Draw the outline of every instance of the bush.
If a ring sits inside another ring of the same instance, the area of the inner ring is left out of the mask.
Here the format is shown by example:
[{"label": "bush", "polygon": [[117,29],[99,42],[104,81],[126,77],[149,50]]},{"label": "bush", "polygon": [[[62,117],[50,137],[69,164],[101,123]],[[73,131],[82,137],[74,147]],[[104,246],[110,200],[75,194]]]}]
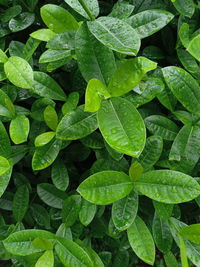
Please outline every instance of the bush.
[{"label": "bush", "polygon": [[199,3],[195,0],[121,0],[117,1],[79,0],[52,1],[24,0],[0,0],[1,11],[0,24],[0,223],[0,257],[3,266],[48,267],[59,266],[82,267],[121,267],[150,265],[159,267],[200,266],[200,226],[199,222],[200,190],[200,118],[200,73],[199,64],[200,58]]}]

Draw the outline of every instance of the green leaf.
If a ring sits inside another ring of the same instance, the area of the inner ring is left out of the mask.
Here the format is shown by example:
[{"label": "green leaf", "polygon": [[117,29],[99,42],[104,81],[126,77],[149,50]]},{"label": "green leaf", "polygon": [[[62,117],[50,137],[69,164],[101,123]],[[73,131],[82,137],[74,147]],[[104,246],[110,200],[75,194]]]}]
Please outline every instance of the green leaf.
[{"label": "green leaf", "polygon": [[34,143],[36,147],[39,147],[47,144],[54,138],[55,134],[55,132],[51,131],[47,132],[41,134],[37,136]]},{"label": "green leaf", "polygon": [[163,148],[163,141],[161,137],[159,136],[154,135],[147,138],[144,150],[143,151],[139,158],[139,161],[143,168],[143,169],[145,172],[151,169],[154,165],[159,159],[161,155]]},{"label": "green leaf", "polygon": [[7,94],[2,90],[0,88],[0,115],[13,119],[15,116],[15,108],[11,100]]},{"label": "green leaf", "polygon": [[197,73],[199,71],[199,67],[196,61],[193,57],[193,56],[189,54],[186,50],[180,48],[178,49],[177,50],[177,54],[179,59],[186,70],[192,73]]},{"label": "green leaf", "polygon": [[99,7],[98,0],[64,0],[69,6],[70,6],[77,12],[84,17],[88,19],[93,19],[99,15]]},{"label": "green leaf", "polygon": [[49,105],[45,108],[44,113],[44,118],[45,122],[50,129],[54,131],[56,131],[56,130],[58,123],[58,118],[57,114],[55,110],[52,106]]},{"label": "green leaf", "polygon": [[90,112],[95,112],[99,110],[101,103],[104,97],[106,99],[110,97],[110,95],[105,86],[102,82],[97,79],[93,79],[89,81],[89,82],[86,89],[85,100],[85,109],[83,110]]},{"label": "green leaf", "polygon": [[93,264],[91,259],[87,252],[77,244],[71,240],[66,238],[57,237],[57,243],[55,246],[55,251],[63,265],[67,267],[71,265],[71,266],[76,267],[93,267]]},{"label": "green leaf", "polygon": [[176,124],[172,121],[165,117],[160,115],[153,115],[146,118],[145,119],[145,124],[148,130],[155,135],[157,135],[161,137],[165,140],[170,140],[168,141],[174,140],[178,132],[178,128]]},{"label": "green leaf", "polygon": [[79,101],[79,93],[77,92],[73,92],[69,94],[65,104],[62,107],[62,111],[63,115],[65,115],[69,113],[75,109],[76,109],[77,106]]},{"label": "green leaf", "polygon": [[52,141],[45,145],[41,147],[36,148],[36,149],[33,156],[32,162],[32,166],[33,170],[40,170],[44,169],[48,167],[53,163],[57,156],[61,148],[62,142],[61,140],[55,140],[53,139]]},{"label": "green leaf", "polygon": [[0,120],[0,137],[1,135],[0,142],[0,155],[6,158],[10,157],[11,155],[11,146],[9,137],[5,128],[2,122]]},{"label": "green leaf", "polygon": [[136,14],[128,18],[126,21],[129,24],[133,27],[141,39],[149,36],[153,34],[161,29],[165,26],[173,19],[174,15],[171,13],[167,11],[163,10],[151,9],[153,10],[146,10]]},{"label": "green leaf", "polygon": [[10,168],[11,167],[9,161],[4,157],[0,156],[0,176],[6,173]]},{"label": "green leaf", "polygon": [[65,223],[66,227],[71,227],[75,222],[78,219],[79,213],[81,206],[81,197],[78,195],[73,195],[69,197],[63,202],[63,204],[62,213],[61,214],[63,223]]},{"label": "green leaf", "polygon": [[114,55],[112,51],[96,39],[89,31],[87,26],[84,22],[77,32],[75,36],[75,50],[77,58],[79,68],[84,78],[88,83],[91,79],[95,78],[99,80],[106,85],[109,81],[112,75],[116,68]]},{"label": "green leaf", "polygon": [[165,254],[165,253],[169,252],[172,246],[173,240],[168,223],[167,221],[163,220],[158,216],[156,212],[155,212],[153,220],[153,224],[152,227],[154,240],[157,247],[161,252]]},{"label": "green leaf", "polygon": [[182,267],[189,267],[187,257],[186,251],[186,247],[183,239],[181,238],[183,237],[179,237],[180,241],[180,255],[181,259]]},{"label": "green leaf", "polygon": [[71,51],[69,50],[55,50],[49,49],[47,50],[41,55],[39,59],[39,63],[44,63],[53,62],[64,59],[70,57],[71,53]]},{"label": "green leaf", "polygon": [[100,130],[106,142],[114,149],[122,153],[129,155],[133,157],[138,157],[141,153],[144,147],[146,138],[146,132],[143,120],[138,112],[130,102],[122,98],[112,98],[111,100],[103,101],[100,109],[98,112],[98,122]]},{"label": "green leaf", "polygon": [[29,119],[24,115],[17,115],[17,117],[11,121],[9,131],[11,139],[15,144],[20,144],[27,141],[28,136],[30,128]]},{"label": "green leaf", "polygon": [[157,170],[155,171],[150,171],[142,175],[135,183],[135,188],[143,194],[150,198],[151,198],[160,202],[166,203],[173,204],[190,201],[196,197],[200,194],[200,187],[198,183],[190,176],[180,172],[168,170]]},{"label": "green leaf", "polygon": [[60,190],[65,191],[67,188],[69,184],[69,178],[67,169],[63,161],[59,159],[53,163],[51,171],[51,175],[52,181],[56,188]]},{"label": "green leaf", "polygon": [[7,54],[6,56],[6,52],[5,54],[0,48],[0,63],[5,63],[8,59]]},{"label": "green leaf", "polygon": [[82,197],[91,202],[95,204],[101,205],[105,205],[110,204],[124,197],[130,193],[133,188],[133,184],[130,178],[125,173],[114,171],[103,171],[94,174],[89,177],[84,181],[83,181],[76,190],[80,193]]},{"label": "green leaf", "polygon": [[165,263],[167,267],[171,267],[174,266],[172,267],[177,267],[179,266],[176,258],[172,253],[170,250],[169,253],[168,251],[165,255],[164,253],[164,257]]},{"label": "green leaf", "polygon": [[173,2],[174,7],[175,7],[180,14],[188,17],[191,18],[195,11],[195,5],[193,1],[194,0],[177,0]]},{"label": "green leaf", "polygon": [[36,263],[35,267],[53,267],[54,265],[54,257],[53,250],[49,250],[45,251],[43,255],[40,257]]},{"label": "green leaf", "polygon": [[0,197],[2,196],[6,189],[9,183],[12,172],[12,168],[11,167],[8,171],[0,176]]},{"label": "green leaf", "polygon": [[37,193],[40,198],[43,202],[51,207],[58,208],[56,209],[61,209],[63,204],[63,201],[67,198],[67,194],[62,191],[57,189],[56,187],[51,184],[46,183],[42,183],[37,185]]},{"label": "green leaf", "polygon": [[142,79],[146,73],[156,68],[158,64],[144,57],[138,57],[136,58],[127,60],[123,60],[123,61],[119,63],[117,68],[110,80],[108,87],[108,90],[111,95],[112,96],[116,97],[117,96],[121,96],[129,92],[130,91],[139,84]]},{"label": "green leaf", "polygon": [[79,26],[77,22],[71,14],[65,9],[57,5],[50,4],[46,4],[40,9],[40,13],[43,20],[47,27],[51,30],[56,33],[60,33],[72,30],[77,30]]},{"label": "green leaf", "polygon": [[200,61],[200,51],[199,47],[200,43],[200,35],[198,35],[192,39],[188,45],[187,50],[193,57],[199,61]]},{"label": "green leaf", "polygon": [[14,196],[12,207],[13,213],[13,215],[16,221],[19,222],[23,219],[28,209],[29,203],[29,190],[27,186],[25,185],[21,185],[17,190]]},{"label": "green leaf", "polygon": [[9,81],[15,85],[15,86],[28,89],[31,89],[33,82],[33,72],[31,67],[26,60],[23,59],[17,56],[11,56],[8,60],[4,65],[4,70]]},{"label": "green leaf", "polygon": [[10,21],[11,19],[15,17],[21,13],[22,9],[20,5],[15,5],[5,10],[5,12],[4,12],[2,17],[1,15],[1,21],[5,23]]},{"label": "green leaf", "polygon": [[90,31],[96,38],[106,46],[111,49],[115,51],[119,52],[123,54],[135,56],[138,52],[140,47],[140,39],[136,31],[128,24],[122,20],[118,19],[119,18],[105,17],[101,17],[93,21],[91,21],[87,23]]},{"label": "green leaf", "polygon": [[41,227],[46,227],[44,228],[49,229],[50,227],[50,218],[49,214],[46,209],[42,206],[38,204],[32,204],[31,207],[31,214],[35,222]]},{"label": "green leaf", "polygon": [[136,160],[131,164],[131,165],[129,169],[129,175],[133,180],[133,181],[137,179],[141,176],[143,172],[143,168],[141,164]]},{"label": "green leaf", "polygon": [[109,15],[109,16],[118,18],[119,19],[124,19],[130,16],[132,13],[135,7],[133,6],[135,5],[132,5],[126,2],[118,2],[113,6],[112,11]]},{"label": "green leaf", "polygon": [[134,221],[137,214],[138,208],[138,192],[133,190],[129,195],[124,198],[117,201],[112,205],[112,219],[115,226],[118,230],[123,231],[127,229],[131,226]]},{"label": "green leaf", "polygon": [[31,37],[39,40],[47,42],[56,36],[56,34],[52,31],[49,29],[40,29],[36,31],[35,31],[29,35],[31,36]]},{"label": "green leaf", "polygon": [[189,24],[185,23],[183,23],[180,27],[178,33],[180,40],[182,44],[185,48],[187,48],[190,42],[190,33]]},{"label": "green leaf", "polygon": [[186,226],[182,228],[181,229],[179,232],[180,235],[194,243],[199,244],[200,244],[200,224],[191,224],[193,225]]},{"label": "green leaf", "polygon": [[35,248],[32,243],[33,240],[38,237],[48,239],[54,239],[55,235],[49,232],[42,230],[31,229],[29,230],[23,230],[13,233],[6,238],[3,242],[4,246],[5,246],[6,250],[12,254],[22,256],[26,256],[34,253],[41,252],[41,249]]},{"label": "green leaf", "polygon": [[65,115],[59,124],[57,128],[57,132],[56,133],[58,138],[62,140],[76,140],[84,137],[90,134],[98,128],[97,122],[96,115],[95,113],[84,112],[84,105],[80,106],[75,110],[70,113]]},{"label": "green leaf", "polygon": [[82,199],[81,206],[79,213],[79,219],[81,223],[85,226],[88,226],[90,224],[94,217],[96,213],[97,208],[96,205],[84,199]]},{"label": "green leaf", "polygon": [[168,220],[172,215],[172,213],[174,205],[172,204],[168,204],[160,202],[153,200],[153,205],[158,216],[163,220]]},{"label": "green leaf", "polygon": [[200,113],[200,88],[198,83],[189,73],[182,69],[178,67],[172,66],[168,67],[166,67],[162,69],[163,74],[166,82],[169,87],[175,96],[182,105],[189,111],[195,114],[199,115]]},{"label": "green leaf", "polygon": [[129,227],[127,231],[128,237],[129,242],[132,248],[135,253],[141,260],[150,265],[153,265],[155,260],[155,247],[153,239],[151,234],[149,230],[144,222],[141,218],[137,216],[135,220],[131,226]]},{"label": "green leaf", "polygon": [[22,56],[25,60],[29,61],[27,60],[31,60],[32,55],[34,54],[40,43],[40,41],[35,39],[31,37],[29,37],[24,46],[22,52]]},{"label": "green leaf", "polygon": [[12,32],[18,32],[23,30],[27,28],[32,24],[34,23],[35,19],[35,15],[32,13],[26,12],[22,12],[24,13],[19,14],[17,17],[13,18],[9,21],[9,27]]},{"label": "green leaf", "polygon": [[66,101],[66,96],[64,92],[57,82],[51,77],[45,73],[41,72],[34,72],[34,80],[31,90],[32,88],[33,92],[43,97],[46,97],[55,100]]}]

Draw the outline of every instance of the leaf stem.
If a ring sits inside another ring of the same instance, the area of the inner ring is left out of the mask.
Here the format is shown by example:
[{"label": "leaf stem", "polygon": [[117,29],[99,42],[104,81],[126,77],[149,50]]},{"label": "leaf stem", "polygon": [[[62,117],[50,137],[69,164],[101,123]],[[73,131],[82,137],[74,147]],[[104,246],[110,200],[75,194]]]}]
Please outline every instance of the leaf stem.
[{"label": "leaf stem", "polygon": [[84,1],[85,0],[78,0],[79,2],[82,6],[85,11],[91,20],[94,20],[95,18],[91,13]]}]

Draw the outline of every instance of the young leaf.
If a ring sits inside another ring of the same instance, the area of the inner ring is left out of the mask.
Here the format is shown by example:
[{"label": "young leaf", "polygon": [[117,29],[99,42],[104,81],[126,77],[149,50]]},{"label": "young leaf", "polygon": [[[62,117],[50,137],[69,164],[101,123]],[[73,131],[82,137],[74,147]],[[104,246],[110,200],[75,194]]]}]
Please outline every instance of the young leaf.
[{"label": "young leaf", "polygon": [[133,157],[138,157],[141,153],[143,149],[145,144],[146,134],[144,123],[139,113],[130,102],[122,98],[112,98],[111,100],[103,101],[100,109],[98,112],[98,122],[100,130],[106,142],[114,149],[122,153],[129,155]]},{"label": "young leaf", "polygon": [[112,205],[112,219],[115,226],[119,231],[123,231],[127,229],[131,226],[134,221],[137,214],[138,208],[138,192],[133,190],[129,195],[124,198],[117,201]]},{"label": "young leaf", "polygon": [[0,63],[5,63],[8,59],[7,55],[6,57],[6,53],[4,53],[0,48]]},{"label": "young leaf", "polygon": [[149,230],[144,222],[138,215],[132,225],[128,228],[127,233],[129,242],[133,250],[138,257],[148,264],[153,266],[155,259],[155,247],[153,239],[151,234]]},{"label": "young leaf", "polygon": [[191,112],[198,115],[200,114],[200,90],[198,82],[192,77],[189,73],[182,69],[174,66],[169,66],[171,67],[166,67],[162,69],[165,80],[167,84],[175,96],[186,109]]},{"label": "young leaf", "polygon": [[72,30],[77,30],[79,26],[78,23],[70,13],[65,9],[57,5],[50,4],[46,4],[40,9],[40,13],[43,20],[47,27],[51,30],[56,33],[60,33]]},{"label": "young leaf", "polygon": [[61,212],[61,214],[63,223],[65,223],[66,227],[71,227],[75,222],[78,218],[81,205],[81,197],[78,195],[73,195],[69,197],[63,202],[62,214]]},{"label": "young leaf", "polygon": [[99,12],[99,7],[98,0],[64,0],[67,4],[73,8],[74,10],[87,19],[93,19],[98,16]]},{"label": "young leaf", "polygon": [[49,105],[45,108],[44,113],[44,118],[45,122],[50,129],[54,131],[56,131],[56,130],[58,123],[58,118],[57,114],[55,110],[52,106]]},{"label": "young leaf", "polygon": [[65,140],[76,140],[84,137],[90,134],[98,128],[97,122],[96,115],[95,113],[84,112],[84,106],[79,106],[77,109],[68,114],[66,114],[60,122],[57,128],[56,134],[58,139]]},{"label": "young leaf", "polygon": [[200,40],[200,35],[198,35],[192,39],[188,45],[187,50],[193,57],[199,61],[200,61],[200,52],[199,48]]},{"label": "young leaf", "polygon": [[73,92],[69,94],[65,104],[62,107],[62,111],[63,115],[65,115],[76,109],[77,106],[79,101],[79,93],[77,92]]},{"label": "young leaf", "polygon": [[27,141],[28,136],[30,128],[30,126],[29,119],[24,115],[17,115],[17,117],[11,121],[9,131],[11,139],[15,144],[20,144]]},{"label": "young leaf", "polygon": [[47,144],[54,138],[55,134],[55,132],[51,131],[47,132],[46,132],[37,136],[34,143],[36,147],[38,147],[43,146]]},{"label": "young leaf", "polygon": [[133,188],[133,184],[130,178],[125,173],[114,171],[103,171],[92,175],[82,182],[77,189],[77,190],[81,195],[82,197],[91,202],[95,204],[101,205],[105,205],[110,204],[124,197],[130,193]]},{"label": "young leaf", "polygon": [[186,249],[186,247],[183,239],[180,235],[179,240],[180,238],[180,252],[182,267],[189,267],[187,258]]},{"label": "young leaf", "polygon": [[123,60],[123,61],[119,63],[117,68],[110,80],[108,87],[108,90],[111,95],[112,96],[116,97],[117,96],[121,96],[127,93],[137,86],[147,72],[156,68],[157,65],[158,64],[144,57],[138,57],[136,58],[127,60]]},{"label": "young leaf", "polygon": [[105,86],[102,82],[97,79],[93,79],[89,81],[89,82],[86,89],[85,100],[85,109],[83,110],[90,112],[95,112],[99,110],[101,103],[104,97],[106,99],[110,97],[110,95]]},{"label": "young leaf", "polygon": [[180,235],[194,243],[199,244],[200,244],[200,224],[194,224],[181,228],[181,230],[179,232]]},{"label": "young leaf", "polygon": [[11,167],[8,171],[0,176],[0,197],[2,196],[6,189],[9,183],[12,172],[12,168]]},{"label": "young leaf", "polygon": [[29,203],[29,190],[26,185],[21,185],[17,190],[14,196],[12,208],[13,212],[13,215],[16,221],[19,222],[23,219],[27,211]]},{"label": "young leaf", "polygon": [[145,117],[145,122],[146,126],[150,132],[161,137],[165,140],[170,140],[168,141],[174,140],[178,132],[178,128],[176,124],[172,121],[165,117],[160,115],[153,115],[146,118]]},{"label": "young leaf", "polygon": [[136,160],[131,164],[131,165],[129,169],[129,175],[133,180],[134,181],[139,178],[142,174],[143,172],[143,168],[141,164]]},{"label": "young leaf", "polygon": [[[15,117],[16,113],[15,107],[12,102],[9,96],[2,90],[4,88],[0,89],[0,115],[13,119]],[[13,89],[12,86],[11,89]]]},{"label": "young leaf", "polygon": [[53,163],[51,171],[51,175],[52,181],[56,188],[60,190],[65,191],[67,188],[69,184],[69,178],[67,169],[63,161],[59,159]]},{"label": "young leaf", "polygon": [[119,52],[123,54],[135,56],[138,52],[140,47],[140,39],[136,31],[128,24],[122,20],[118,19],[119,18],[105,17],[101,17],[93,21],[91,21],[87,23],[90,31],[96,38],[106,46],[111,49],[115,51]]},{"label": "young leaf", "polygon": [[149,36],[163,28],[165,26],[173,19],[174,15],[171,13],[167,11],[163,10],[156,10],[151,9],[153,10],[146,10],[138,13],[128,18],[126,21],[129,24],[135,29],[141,39]]},{"label": "young leaf", "polygon": [[29,35],[33,38],[38,39],[38,40],[47,42],[56,36],[56,33],[55,33],[49,29],[40,29],[36,31],[35,31]]},{"label": "young leaf", "polygon": [[79,213],[79,219],[81,223],[85,226],[88,226],[90,224],[94,217],[97,209],[96,205],[84,199],[82,199],[81,206]]},{"label": "young leaf", "polygon": [[44,266],[49,267],[53,267],[54,265],[54,257],[53,250],[49,250],[45,251],[43,255],[37,260],[35,267],[42,267]]},{"label": "young leaf", "polygon": [[135,188],[143,194],[151,198],[160,202],[166,203],[173,204],[190,201],[196,197],[200,194],[200,187],[198,183],[190,176],[180,172],[168,170],[158,170],[154,171],[150,171],[142,175],[134,184]]},{"label": "young leaf", "polygon": [[27,89],[31,89],[33,82],[33,72],[31,67],[26,60],[17,56],[11,56],[4,65],[4,70],[6,75],[10,82],[14,84],[15,86]]},{"label": "young leaf", "polygon": [[0,156],[0,176],[6,173],[10,168],[11,167],[9,161],[4,157]]},{"label": "young leaf", "polygon": [[88,83],[91,79],[95,78],[99,80],[106,85],[107,85],[112,75],[116,68],[114,55],[112,51],[96,39],[89,31],[87,26],[84,22],[77,32],[75,36],[75,50],[77,58],[79,68],[84,78]]}]

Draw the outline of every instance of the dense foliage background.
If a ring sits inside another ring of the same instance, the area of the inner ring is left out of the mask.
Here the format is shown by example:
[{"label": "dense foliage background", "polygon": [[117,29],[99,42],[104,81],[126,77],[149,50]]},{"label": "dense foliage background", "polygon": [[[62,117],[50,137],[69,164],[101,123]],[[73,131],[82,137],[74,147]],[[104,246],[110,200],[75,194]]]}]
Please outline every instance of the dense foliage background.
[{"label": "dense foliage background", "polygon": [[200,266],[200,226],[199,222],[200,190],[200,122],[200,71],[199,67],[200,55],[200,3],[194,0],[121,0],[117,1],[75,0],[42,1],[34,0],[0,0],[0,221],[0,266],[51,267],[55,266],[90,267],[166,266],[171,267],[184,266]]}]

